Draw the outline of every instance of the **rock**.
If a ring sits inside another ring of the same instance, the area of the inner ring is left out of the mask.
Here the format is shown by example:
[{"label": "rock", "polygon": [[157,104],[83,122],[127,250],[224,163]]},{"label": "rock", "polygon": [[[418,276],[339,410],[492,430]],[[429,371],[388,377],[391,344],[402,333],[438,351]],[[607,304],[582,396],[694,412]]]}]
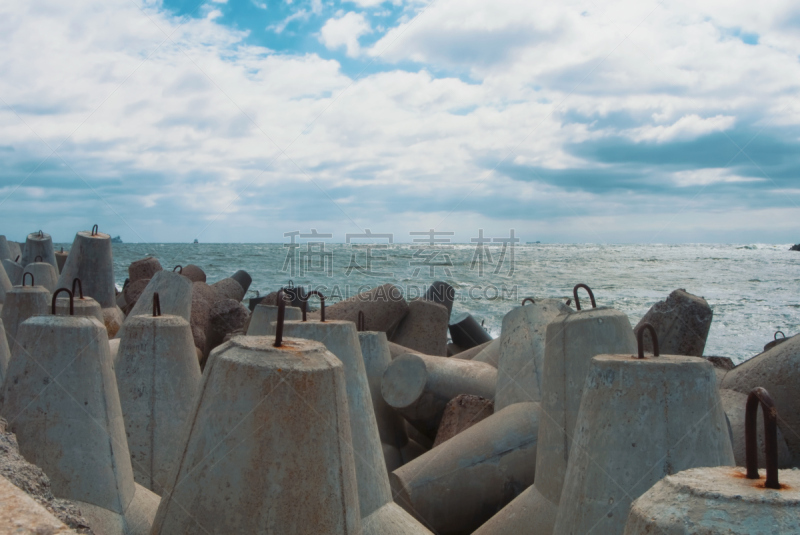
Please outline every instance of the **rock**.
[{"label": "rock", "polygon": [[206,274],[202,269],[195,265],[189,263],[189,265],[182,267],[181,274],[182,275],[188,278],[193,282],[206,282]]},{"label": "rock", "polygon": [[[446,307],[431,301],[416,299],[408,303],[408,312],[394,332],[391,338],[393,342],[428,355],[446,356],[447,337],[449,314]],[[367,330],[370,330],[369,320],[367,323]]]},{"label": "rock", "polygon": [[156,272],[162,271],[162,267],[157,258],[151,257],[146,257],[130,264],[128,270],[131,283],[144,279],[151,279]]},{"label": "rock", "polygon": [[494,411],[494,401],[478,396],[463,394],[454,398],[447,404],[434,441],[433,448],[439,445],[491,415]]},{"label": "rock", "polygon": [[355,323],[358,319],[358,312],[363,310],[368,330],[386,332],[390,338],[393,330],[397,327],[409,311],[409,307],[403,296],[400,288],[388,283],[326,307],[326,319],[351,321]]},{"label": "rock", "polygon": [[[704,298],[690,294],[681,288],[672,292],[665,301],[661,301],[652,306],[634,329],[635,333],[645,323],[650,323],[656,330],[660,351],[664,354],[694,356],[701,357],[703,352],[713,316],[713,312]],[[645,352],[652,352],[653,348],[649,336],[644,336],[644,342]]]},{"label": "rock", "polygon": [[75,533],[30,497],[3,477],[0,477],[0,522],[0,533],[19,533],[38,534],[45,533],[49,535]]},{"label": "rock", "polygon": [[250,314],[249,309],[240,302],[233,299],[223,299],[216,302],[211,309],[210,314],[210,320],[206,343],[209,345],[211,350],[224,342],[225,336],[243,328]]},{"label": "rock", "polygon": [[800,244],[796,244],[792,246],[790,248],[791,251],[800,251]]},{"label": "rock", "polygon": [[240,284],[235,279],[227,278],[219,281],[211,285],[211,286],[217,293],[220,297],[234,300],[240,302],[243,298],[245,294],[244,290]]}]

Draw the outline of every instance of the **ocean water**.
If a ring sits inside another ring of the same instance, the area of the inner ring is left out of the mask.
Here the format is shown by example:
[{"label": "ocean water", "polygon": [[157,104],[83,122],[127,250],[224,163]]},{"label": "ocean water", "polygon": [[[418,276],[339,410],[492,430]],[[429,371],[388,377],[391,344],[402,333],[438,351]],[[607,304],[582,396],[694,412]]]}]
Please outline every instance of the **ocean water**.
[{"label": "ocean water", "polygon": [[[458,290],[453,313],[468,312],[481,321],[493,336],[499,335],[503,316],[525,297],[571,297],[574,284],[585,283],[593,289],[598,305],[612,306],[626,313],[634,326],[649,307],[679,287],[705,298],[713,309],[714,318],[704,354],[728,356],[738,363],[758,354],[778,329],[790,337],[800,329],[800,252],[788,251],[790,245],[748,245],[702,244],[664,245],[529,244],[507,249],[503,259],[499,245],[488,249],[491,256],[476,253],[476,245],[456,244],[449,248],[432,249],[410,244],[394,244],[367,249],[344,244],[310,245],[302,242],[296,250],[281,244],[172,244],[114,244],[115,277],[119,288],[127,276],[127,266],[133,261],[148,255],[157,257],[165,268],[179,265],[196,264],[206,272],[210,283],[244,269],[254,278],[248,297],[273,291],[289,282],[321,290],[332,302],[390,281],[400,287],[409,298],[421,295],[433,280],[445,280]],[[588,299],[583,292],[580,300],[588,306]]]}]

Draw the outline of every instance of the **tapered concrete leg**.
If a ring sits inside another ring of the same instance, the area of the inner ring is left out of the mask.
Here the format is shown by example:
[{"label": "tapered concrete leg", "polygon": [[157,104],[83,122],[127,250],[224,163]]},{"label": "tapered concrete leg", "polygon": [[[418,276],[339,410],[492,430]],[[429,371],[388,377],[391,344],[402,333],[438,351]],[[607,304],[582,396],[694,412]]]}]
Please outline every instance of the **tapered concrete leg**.
[{"label": "tapered concrete leg", "polygon": [[2,262],[0,262],[0,305],[4,304],[5,298],[5,294],[12,289],[13,286],[3,266]]},{"label": "tapered concrete leg", "polygon": [[408,440],[403,418],[391,407],[386,403],[381,393],[381,385],[383,376],[392,359],[385,333],[378,331],[358,332],[359,341],[369,385],[370,393],[380,438],[383,443],[391,445],[398,449],[406,446]]},{"label": "tapered concrete leg", "polygon": [[111,240],[110,235],[98,232],[82,231],[77,233],[65,265],[61,271],[57,287],[71,288],[74,278],[81,278],[84,295],[94,298],[104,309],[116,307],[116,300]]},{"label": "tapered concrete leg", "polygon": [[[278,306],[258,304],[255,308],[252,314],[247,331],[247,336],[275,336],[275,327],[274,323],[277,319]],[[285,307],[285,321],[302,320],[302,310],[296,307]]]},{"label": "tapered concrete leg", "polygon": [[21,265],[25,267],[32,263],[37,262],[37,257],[41,258],[39,261],[50,264],[58,273],[58,266],[55,258],[54,249],[51,236],[49,234],[41,232],[36,232],[28,235],[22,252]]},{"label": "tapered concrete leg", "polygon": [[[192,292],[192,282],[176,272],[168,271],[157,271],[142,292],[133,308],[128,314],[128,319],[139,315],[152,315],[153,295],[158,292],[162,315],[175,315],[184,318],[187,322],[191,322]],[[124,337],[125,327],[123,322],[121,330],[116,334],[120,338]],[[123,315],[123,320],[127,319]]]},{"label": "tapered concrete leg", "polygon": [[23,277],[25,273],[30,273],[33,275],[36,285],[42,286],[52,293],[57,288],[58,276],[56,268],[49,263],[41,262],[33,262],[26,266],[23,271]]},{"label": "tapered concrete leg", "polygon": [[14,354],[18,328],[23,322],[32,317],[46,314],[50,305],[50,294],[45,288],[38,286],[15,286],[6,295],[6,301],[3,307],[1,318],[3,322],[9,350]]},{"label": "tapered concrete leg", "polygon": [[9,348],[5,334],[4,324],[0,318],[0,393],[3,389],[3,385],[7,372],[8,365],[11,357]]},{"label": "tapered concrete leg", "polygon": [[11,259],[6,259],[2,261],[4,269],[12,285],[18,285],[21,283],[21,279],[23,272],[23,266],[17,262]]},{"label": "tapered concrete leg", "polygon": [[536,490],[535,486],[531,485],[517,497],[475,531],[472,535],[515,535],[532,534],[531,527],[535,523],[539,526],[543,526],[551,532],[555,523],[557,511],[557,506],[545,498]]}]

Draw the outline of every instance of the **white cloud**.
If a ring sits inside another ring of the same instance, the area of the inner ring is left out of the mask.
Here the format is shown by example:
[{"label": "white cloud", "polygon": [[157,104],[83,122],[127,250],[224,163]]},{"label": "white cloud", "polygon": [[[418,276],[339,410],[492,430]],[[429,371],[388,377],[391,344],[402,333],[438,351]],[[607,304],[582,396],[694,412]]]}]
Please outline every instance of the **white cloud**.
[{"label": "white cloud", "polygon": [[281,34],[290,23],[296,20],[308,20],[310,16],[309,12],[304,9],[301,9],[296,12],[290,15],[283,20],[279,23],[269,26],[265,29],[274,31],[277,34]]},{"label": "white cloud", "polygon": [[349,12],[338,18],[332,18],[327,21],[320,31],[320,42],[328,48],[333,50],[345,46],[347,56],[354,57],[360,54],[360,50],[359,38],[371,32],[372,30],[369,23],[362,13]]},{"label": "white cloud", "polygon": [[692,139],[715,132],[720,132],[728,130],[734,126],[736,118],[732,116],[717,115],[709,118],[702,118],[696,114],[691,114],[682,117],[672,124],[668,125],[644,126],[630,131],[629,135],[636,141],[651,141],[662,142]]},{"label": "white cloud", "polygon": [[349,3],[352,3],[357,5],[362,8],[369,8],[381,5],[387,0],[345,0]]},{"label": "white cloud", "polygon": [[681,171],[673,173],[671,178],[677,186],[681,187],[700,186],[704,186],[716,183],[758,182],[765,182],[764,178],[738,176],[729,169],[721,168],[708,168],[706,169]]}]

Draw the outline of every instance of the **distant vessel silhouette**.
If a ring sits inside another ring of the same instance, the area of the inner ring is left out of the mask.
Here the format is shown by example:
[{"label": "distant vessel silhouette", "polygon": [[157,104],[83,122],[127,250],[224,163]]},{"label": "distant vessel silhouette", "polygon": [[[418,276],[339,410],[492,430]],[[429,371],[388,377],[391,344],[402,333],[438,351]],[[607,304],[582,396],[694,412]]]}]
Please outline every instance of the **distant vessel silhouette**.
[{"label": "distant vessel silhouette", "polygon": [[111,240],[112,243],[123,243],[120,236],[115,236],[117,237],[113,237]]},{"label": "distant vessel silhouette", "polygon": [[200,243],[197,241],[199,240],[195,238],[193,243],[196,244]]}]

